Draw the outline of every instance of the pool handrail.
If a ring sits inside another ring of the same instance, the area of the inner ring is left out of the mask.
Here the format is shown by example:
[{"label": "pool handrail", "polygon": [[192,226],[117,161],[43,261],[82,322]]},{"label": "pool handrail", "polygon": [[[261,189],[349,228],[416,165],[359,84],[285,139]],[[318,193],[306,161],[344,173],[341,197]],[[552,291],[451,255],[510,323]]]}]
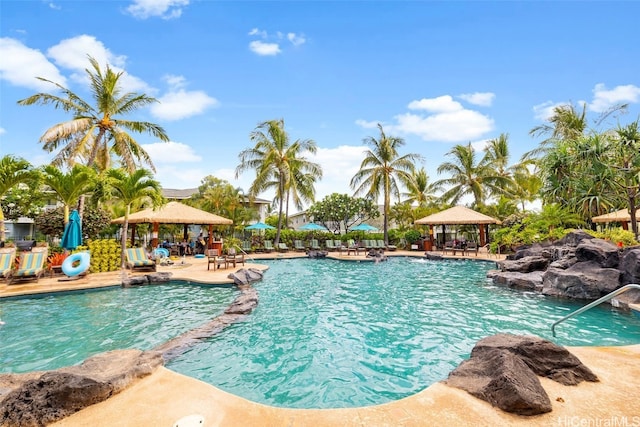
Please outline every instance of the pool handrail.
[{"label": "pool handrail", "polygon": [[598,299],[567,315],[553,323],[551,329],[554,338],[556,337],[555,328],[556,325],[572,317],[590,309],[623,293],[631,289],[640,289],[640,284],[627,284]]}]

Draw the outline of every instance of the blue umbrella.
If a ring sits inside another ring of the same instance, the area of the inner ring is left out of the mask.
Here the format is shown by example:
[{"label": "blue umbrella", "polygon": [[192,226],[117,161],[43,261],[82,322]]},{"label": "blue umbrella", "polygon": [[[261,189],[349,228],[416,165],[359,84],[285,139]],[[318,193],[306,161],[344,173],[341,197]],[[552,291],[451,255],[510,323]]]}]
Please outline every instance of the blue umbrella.
[{"label": "blue umbrella", "polygon": [[72,250],[83,244],[82,243],[82,231],[81,220],[77,210],[73,210],[70,215],[69,220],[65,227],[62,237],[61,243],[61,247],[62,247],[68,250]]},{"label": "blue umbrella", "polygon": [[297,230],[310,231],[327,231],[329,230],[325,227],[321,225],[314,223],[308,223],[298,228],[300,229]]},{"label": "blue umbrella", "polygon": [[275,229],[275,227],[269,225],[261,222],[257,222],[259,223],[252,224],[244,228],[247,230],[260,230],[271,229]]},{"label": "blue umbrella", "polygon": [[376,231],[379,229],[375,227],[365,223],[362,223],[352,228],[349,230],[354,231]]}]

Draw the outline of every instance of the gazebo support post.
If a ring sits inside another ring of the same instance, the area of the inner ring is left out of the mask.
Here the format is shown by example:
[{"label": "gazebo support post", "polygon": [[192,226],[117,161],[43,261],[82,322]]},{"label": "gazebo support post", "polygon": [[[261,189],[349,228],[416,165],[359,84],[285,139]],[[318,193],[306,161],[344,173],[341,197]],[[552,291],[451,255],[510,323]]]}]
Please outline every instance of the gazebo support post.
[{"label": "gazebo support post", "polygon": [[211,224],[209,224],[208,235],[208,248],[211,249],[213,248],[213,225]]},{"label": "gazebo support post", "polygon": [[158,245],[159,225],[159,223],[155,222],[154,222],[152,226],[152,237],[151,244],[152,248],[156,248]]},{"label": "gazebo support post", "polygon": [[135,247],[135,242],[136,228],[136,224],[134,223],[132,224],[131,225],[131,246],[134,247]]},{"label": "gazebo support post", "polygon": [[488,226],[483,224],[478,224],[479,232],[479,240],[480,240],[479,244],[480,246],[484,246],[486,243],[486,229],[484,228]]}]

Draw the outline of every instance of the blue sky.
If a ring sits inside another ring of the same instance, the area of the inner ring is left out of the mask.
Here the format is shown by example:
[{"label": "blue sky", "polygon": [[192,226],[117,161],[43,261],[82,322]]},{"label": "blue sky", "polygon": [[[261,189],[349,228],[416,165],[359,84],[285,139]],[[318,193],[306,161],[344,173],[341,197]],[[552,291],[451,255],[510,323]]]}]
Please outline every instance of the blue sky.
[{"label": "blue sky", "polygon": [[349,182],[363,158],[363,138],[378,135],[376,124],[381,122],[386,133],[406,140],[402,152],[423,154],[431,181],[443,178],[435,172],[453,146],[470,142],[480,149],[485,141],[508,132],[513,162],[540,142],[528,134],[533,127],[541,124],[555,105],[586,102],[591,120],[614,103],[629,103],[628,113],[606,123],[609,128],[636,120],[640,114],[640,62],[636,21],[640,13],[639,2],[393,1],[220,1],[177,0],[79,1],[1,0],[0,5],[0,154],[20,155],[36,165],[48,163],[53,155],[44,152],[38,140],[47,128],[70,117],[48,106],[19,107],[15,102],[38,92],[54,92],[50,85],[43,85],[35,76],[53,80],[89,99],[86,82],[87,54],[126,73],[122,80],[127,90],[147,93],[161,102],[132,118],[156,122],[167,130],[171,143],[160,143],[147,134],[136,138],[151,155],[158,171],[156,177],[166,188],[195,188],[204,176],[215,175],[247,190],[254,176],[248,172],[234,179],[239,152],[252,146],[249,135],[262,121],[283,118],[291,139],[313,139],[320,150],[311,159],[323,165],[324,177],[317,185],[317,201],[332,192],[351,193]]}]

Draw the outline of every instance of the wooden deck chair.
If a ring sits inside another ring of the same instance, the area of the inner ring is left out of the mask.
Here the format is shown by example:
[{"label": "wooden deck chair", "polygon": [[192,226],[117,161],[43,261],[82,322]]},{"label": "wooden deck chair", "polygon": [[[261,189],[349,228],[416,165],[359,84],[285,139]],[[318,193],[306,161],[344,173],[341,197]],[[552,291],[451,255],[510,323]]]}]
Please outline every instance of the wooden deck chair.
[{"label": "wooden deck chair", "polygon": [[245,258],[243,253],[237,253],[236,249],[232,247],[228,249],[226,257],[227,263],[229,265],[233,265],[234,269],[238,263],[244,265],[245,261]]},{"label": "wooden deck chair", "polygon": [[0,278],[6,280],[11,274],[14,264],[16,252],[16,248],[0,248]]},{"label": "wooden deck chair", "polygon": [[214,270],[222,268],[223,264],[225,269],[228,268],[229,262],[227,257],[220,254],[219,249],[207,249],[206,254],[208,259],[207,268],[209,271],[212,263],[214,266]]},{"label": "wooden deck chair", "polygon": [[20,263],[17,269],[13,270],[10,274],[9,285],[17,281],[22,281],[37,280],[44,274],[46,261],[48,253],[48,248],[33,248],[33,252],[23,252],[20,256]]},{"label": "wooden deck chair", "polygon": [[129,248],[125,250],[126,260],[126,266],[132,270],[149,270],[156,271],[156,262],[148,257],[144,249],[145,248]]}]

